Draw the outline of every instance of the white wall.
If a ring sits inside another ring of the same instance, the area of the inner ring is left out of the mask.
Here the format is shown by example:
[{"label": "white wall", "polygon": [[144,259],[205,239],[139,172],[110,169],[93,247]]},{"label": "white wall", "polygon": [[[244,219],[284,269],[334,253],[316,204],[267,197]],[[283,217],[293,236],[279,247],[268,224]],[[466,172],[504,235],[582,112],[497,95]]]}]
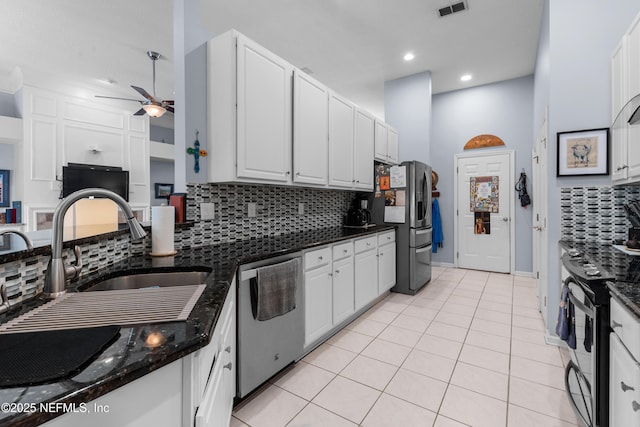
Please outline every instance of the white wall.
[{"label": "white wall", "polygon": [[[545,0],[542,25],[541,44],[538,54],[535,94],[535,129],[539,125],[545,106],[549,107],[549,170],[548,174],[549,238],[548,263],[549,267],[548,318],[555,319],[559,302],[560,286],[560,274],[559,249],[556,236],[560,236],[560,187],[609,185],[611,181],[609,176],[602,177],[556,178],[555,160],[557,155],[556,142],[557,132],[606,127],[610,127],[610,58],[612,52],[640,9],[640,0],[630,0],[607,2],[596,0],[586,0],[579,2]],[[555,323],[550,321],[548,327],[550,334],[555,329]]]},{"label": "white wall", "polygon": [[[480,134],[492,134],[501,138],[507,147],[478,149],[483,152],[491,150],[515,150],[515,179],[517,180],[522,169],[531,177],[531,162],[533,102],[533,75],[502,82],[434,95],[432,102],[431,164],[439,176],[438,190],[440,194],[439,203],[442,219],[444,237],[443,248],[433,255],[434,262],[454,263],[453,242],[454,216],[454,155],[464,152],[463,147],[473,137]],[[514,189],[506,189],[513,190],[513,197],[516,197],[515,226],[515,268],[517,272],[532,272],[532,250],[531,207],[521,208]],[[531,191],[530,181],[527,189]]]},{"label": "white wall", "polygon": [[155,183],[174,183],[174,162],[169,161],[151,160],[150,163],[150,196],[151,206],[157,206],[167,202],[165,198],[159,199],[155,199]]},{"label": "white wall", "polygon": [[430,154],[431,110],[432,91],[431,86],[431,72],[427,71],[390,81],[385,81],[384,88],[385,121],[397,130],[399,135],[399,161],[417,160],[427,164],[431,164]]}]

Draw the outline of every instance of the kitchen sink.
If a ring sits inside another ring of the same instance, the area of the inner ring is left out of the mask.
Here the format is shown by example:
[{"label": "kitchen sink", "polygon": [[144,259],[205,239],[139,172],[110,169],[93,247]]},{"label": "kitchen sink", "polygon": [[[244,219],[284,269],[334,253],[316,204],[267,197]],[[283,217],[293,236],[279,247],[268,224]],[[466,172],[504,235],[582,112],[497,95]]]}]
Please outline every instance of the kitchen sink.
[{"label": "kitchen sink", "polygon": [[96,291],[119,290],[181,286],[190,285],[196,285],[203,284],[211,271],[180,271],[176,272],[167,272],[143,273],[126,275],[109,278],[89,287],[84,291]]}]

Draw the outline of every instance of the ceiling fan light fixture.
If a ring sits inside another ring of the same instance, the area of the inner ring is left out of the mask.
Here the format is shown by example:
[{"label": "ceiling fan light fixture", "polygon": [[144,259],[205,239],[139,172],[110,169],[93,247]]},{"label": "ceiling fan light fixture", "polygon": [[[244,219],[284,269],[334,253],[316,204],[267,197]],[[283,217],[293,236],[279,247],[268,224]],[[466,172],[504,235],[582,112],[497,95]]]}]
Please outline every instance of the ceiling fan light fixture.
[{"label": "ceiling fan light fixture", "polygon": [[142,106],[142,107],[149,116],[157,118],[162,117],[166,111],[167,110],[163,107],[159,105],[149,104],[147,104]]}]

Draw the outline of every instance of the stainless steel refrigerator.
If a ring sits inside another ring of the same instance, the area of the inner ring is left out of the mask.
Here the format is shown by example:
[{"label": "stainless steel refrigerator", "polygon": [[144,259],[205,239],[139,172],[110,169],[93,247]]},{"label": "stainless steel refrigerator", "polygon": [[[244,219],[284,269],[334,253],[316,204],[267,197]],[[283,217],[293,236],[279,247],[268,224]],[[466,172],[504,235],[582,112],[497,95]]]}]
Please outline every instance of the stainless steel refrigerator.
[{"label": "stainless steel refrigerator", "polygon": [[396,284],[391,290],[396,292],[413,295],[431,280],[432,239],[432,228],[431,183],[432,171],[430,166],[417,161],[402,162],[398,167],[376,164],[376,192],[369,199],[372,215],[372,221],[378,224],[388,224],[397,226],[396,239]]}]

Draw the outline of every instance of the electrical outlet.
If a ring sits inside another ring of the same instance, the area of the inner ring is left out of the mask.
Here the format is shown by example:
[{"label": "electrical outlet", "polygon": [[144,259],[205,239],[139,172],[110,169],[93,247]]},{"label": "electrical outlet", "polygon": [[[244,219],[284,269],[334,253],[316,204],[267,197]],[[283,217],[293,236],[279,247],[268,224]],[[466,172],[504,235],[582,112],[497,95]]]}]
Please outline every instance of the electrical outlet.
[{"label": "electrical outlet", "polygon": [[251,202],[247,204],[247,216],[251,218],[256,217],[256,203],[253,203]]},{"label": "electrical outlet", "polygon": [[211,220],[215,219],[215,203],[201,203],[200,206],[201,220]]},{"label": "electrical outlet", "polygon": [[298,208],[298,214],[300,215],[304,215],[305,207],[303,202],[300,202]]}]

